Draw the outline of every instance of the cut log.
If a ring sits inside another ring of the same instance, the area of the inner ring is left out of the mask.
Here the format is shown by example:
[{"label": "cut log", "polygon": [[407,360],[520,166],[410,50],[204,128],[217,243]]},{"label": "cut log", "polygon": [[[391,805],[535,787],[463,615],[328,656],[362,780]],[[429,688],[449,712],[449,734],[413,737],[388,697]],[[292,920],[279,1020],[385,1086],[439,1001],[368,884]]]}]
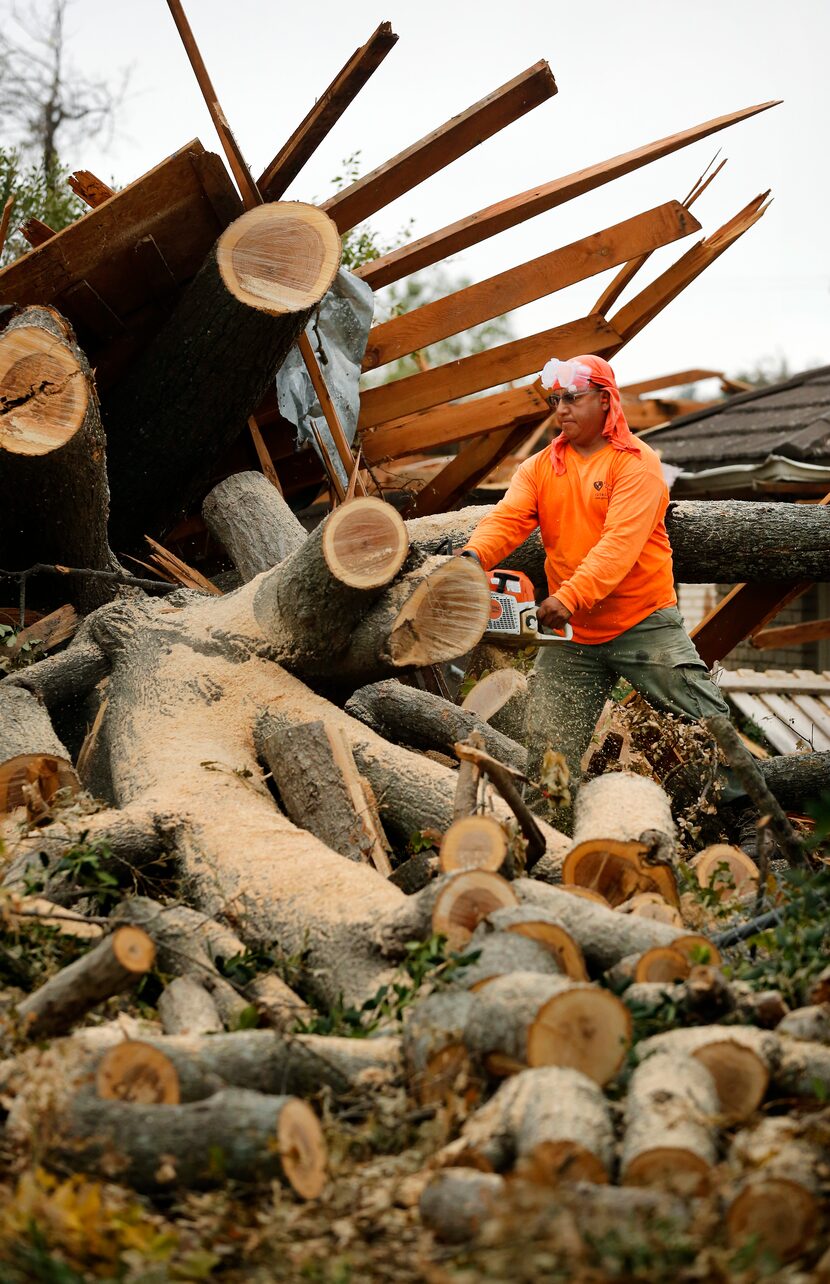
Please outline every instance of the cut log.
[{"label": "cut log", "polygon": [[13,685],[3,685],[0,689],[0,814],[9,813],[20,807],[25,807],[30,820],[37,820],[48,814],[50,802],[61,789],[72,795],[82,787],[71,762],[69,753],[55,733],[46,710],[31,693]]},{"label": "cut log", "polygon": [[518,971],[551,975],[560,975],[560,969],[554,955],[539,942],[514,932],[486,932],[480,935],[478,928],[470,943],[470,953],[479,955],[474,962],[462,969],[457,976],[457,983],[473,992],[478,991],[498,977]]},{"label": "cut log", "polygon": [[602,1085],[618,1071],[631,1039],[631,1016],[623,1004],[608,990],[558,977],[519,972],[498,978],[479,991],[465,1030],[465,1042],[493,1073],[503,1073],[530,1066],[556,1065],[578,1069]]},{"label": "cut log", "polygon": [[642,1041],[636,1045],[636,1056],[641,1060],[656,1052],[695,1056],[711,1073],[717,1086],[721,1112],[728,1120],[743,1120],[752,1115],[764,1099],[770,1079],[770,1071],[780,1063],[780,1041],[770,1032],[747,1027],[711,1025],[697,1028],[673,1030]]},{"label": "cut log", "polygon": [[684,955],[692,966],[703,965],[711,965],[717,967],[722,961],[720,952],[717,948],[709,939],[702,935],[691,933],[676,937],[671,943],[671,947]]},{"label": "cut log", "polygon": [[203,985],[191,977],[175,977],[164,989],[158,1000],[157,1008],[166,1035],[189,1034],[212,1034],[221,1031],[223,1027],[215,1002]]},{"label": "cut log", "polygon": [[744,1175],[738,1190],[730,1201],[726,1216],[727,1229],[731,1243],[737,1247],[751,1240],[783,1263],[807,1251],[818,1227],[820,1194],[819,1175],[822,1162],[821,1151],[800,1134],[807,1131],[799,1121],[791,1118],[768,1118],[752,1129],[743,1130],[736,1135],[730,1154],[731,1164]]},{"label": "cut log", "polygon": [[666,923],[678,927],[683,927],[683,919],[678,909],[671,905],[658,893],[648,892],[637,893],[628,900],[616,907],[620,912],[624,912]]},{"label": "cut log", "polygon": [[347,712],[388,739],[420,748],[441,750],[451,756],[456,742],[467,738],[472,731],[478,731],[483,736],[483,747],[497,760],[524,771],[527,756],[525,748],[498,732],[471,711],[463,709],[436,695],[389,680],[362,688],[354,693],[345,706]]},{"label": "cut log", "polygon": [[[675,577],[679,583],[733,583],[739,581],[823,580],[826,576],[830,545],[830,512],[817,505],[795,505],[734,500],[716,501],[673,501],[666,512],[666,528],[672,546]],[[472,506],[461,510],[415,519],[407,523],[413,546],[426,555],[434,551],[449,537],[454,548],[464,547],[477,524],[492,510],[489,506]],[[537,530],[502,563],[506,568],[524,571],[539,589],[547,592],[544,570],[544,550]]]},{"label": "cut log", "polygon": [[442,1100],[448,1095],[460,1075],[470,1073],[470,1060],[464,1040],[464,1030],[475,1000],[470,992],[459,990],[433,992],[409,1010],[403,1027],[403,1053],[407,1069],[407,1082],[417,1099],[424,1104]]},{"label": "cut log", "polygon": [[830,1095],[830,1047],[822,1042],[797,1039],[790,1036],[779,1040],[780,1062],[773,1069],[776,1090],[783,1095],[825,1102]]},{"label": "cut log", "polygon": [[621,1158],[621,1177],[624,1184],[653,1186],[684,1196],[704,1194],[708,1189],[711,1171],[716,1159],[716,1122],[720,1109],[720,1100],[715,1080],[707,1068],[693,1057],[663,1053],[651,1056],[637,1067],[630,1081],[626,1103],[626,1125]]},{"label": "cut log", "polygon": [[634,974],[635,982],[669,982],[683,979],[688,976],[691,969],[686,956],[670,947],[655,947],[647,951],[638,959]]},{"label": "cut log", "polygon": [[528,684],[525,675],[513,668],[505,668],[488,673],[477,682],[464,698],[461,707],[483,721],[490,721],[517,697],[526,693]]},{"label": "cut log", "polygon": [[496,760],[476,745],[461,740],[453,748],[460,762],[472,763],[487,780],[491,782],[515,816],[526,845],[523,857],[517,863],[520,867],[529,871],[539,864],[546,854],[546,839],[534,815],[524,800],[518,786],[518,781],[527,779],[522,774]]},{"label": "cut log", "polygon": [[[0,540],[4,567],[23,570],[38,562],[104,570],[117,569],[106,538],[109,503],[105,441],[92,372],[69,324],[53,308],[29,307],[12,319],[0,333],[0,485],[4,497],[0,512]],[[72,577],[61,583],[61,601],[69,597],[84,613],[111,599],[117,587],[108,580]]]},{"label": "cut log", "polygon": [[306,532],[276,488],[261,473],[246,472],[230,476],[213,488],[202,503],[202,514],[209,531],[227,552],[244,582],[277,565],[301,546],[306,541]]},{"label": "cut log", "polygon": [[739,848],[726,844],[716,844],[706,848],[695,856],[690,863],[700,887],[714,889],[720,901],[732,898],[754,897],[757,892],[760,876],[758,868],[754,861]]},{"label": "cut log", "polygon": [[830,1004],[823,1003],[793,1010],[784,1016],[777,1028],[778,1033],[792,1038],[830,1045]]},{"label": "cut log", "polygon": [[[95,1091],[101,1100],[129,1102],[144,1105],[178,1105],[182,1100],[179,1075],[173,1062],[163,1051],[138,1039],[124,1039],[106,1050],[100,1058],[94,1072]],[[217,1077],[213,1091],[220,1091],[224,1084]]]},{"label": "cut log", "polygon": [[598,890],[613,905],[619,905],[638,892],[656,891],[673,904],[679,903],[672,867],[675,857],[675,829],[668,797],[656,781],[627,772],[614,772],[586,781],[578,791],[574,812],[574,843],[563,864],[562,880]]},{"label": "cut log", "polygon": [[418,852],[398,866],[390,876],[390,882],[401,890],[407,895],[412,895],[420,891],[428,885],[440,873],[438,857],[432,847],[426,850]]},{"label": "cut log", "polygon": [[573,980],[587,981],[589,978],[583,954],[578,944],[568,931],[552,920],[553,916],[540,913],[527,905],[494,911],[477,930],[477,936],[483,935],[486,931],[509,932],[527,937],[541,945],[555,957],[559,972]]},{"label": "cut log", "polygon": [[455,820],[445,834],[440,846],[439,861],[440,869],[444,873],[475,869],[497,873],[502,867],[508,854],[508,838],[503,827],[492,816],[476,814]]},{"label": "cut log", "polygon": [[419,1212],[424,1225],[444,1244],[460,1244],[473,1239],[503,1205],[507,1185],[499,1174],[458,1167],[444,1170],[436,1174],[422,1192],[419,1203]]},{"label": "cut log", "polygon": [[264,1095],[250,1090],[228,1089],[197,1103],[164,1107],[77,1099],[61,1123],[60,1136],[54,1138],[48,1155],[52,1162],[70,1162],[73,1169],[92,1173],[110,1181],[116,1170],[120,1181],[142,1191],[210,1187],[232,1180],[279,1180],[305,1199],[316,1198],[324,1188],[326,1177],[326,1145],[316,1115],[306,1103],[294,1097]]},{"label": "cut log", "polygon": [[433,932],[446,938],[448,950],[458,950],[464,947],[471,938],[478,924],[496,910],[517,903],[510,884],[496,873],[476,869],[456,873],[442,882],[433,903],[431,923]]},{"label": "cut log", "polygon": [[119,928],[89,952],[60,971],[18,1005],[17,1015],[28,1038],[40,1038],[67,1031],[77,1019],[106,999],[131,987],[151,968],[155,960],[155,948],[149,936],[139,928],[126,926]]},{"label": "cut log", "polygon": [[607,1182],[613,1160],[614,1138],[608,1106],[595,1081],[578,1071],[557,1066],[523,1070],[501,1086],[490,1101],[466,1120],[459,1140],[438,1155],[438,1163],[473,1168],[486,1172],[514,1170],[516,1176],[544,1186],[576,1181]]},{"label": "cut log", "polygon": [[312,309],[331,285],[340,263],[340,241],[332,220],[313,206],[295,202],[270,204],[251,209],[224,230],[202,268],[182,296],[172,316],[113,391],[105,408],[114,529],[118,545],[133,541],[145,530],[166,530],[204,484],[217,457],[230,445],[261,401],[283,359],[307,323]]},{"label": "cut log", "polygon": [[273,735],[264,742],[263,751],[287,814],[298,827],[312,833],[333,850],[351,860],[370,863],[386,877],[391,873],[387,842],[375,809],[369,803],[349,745],[341,728],[316,721],[289,728],[284,733]]}]

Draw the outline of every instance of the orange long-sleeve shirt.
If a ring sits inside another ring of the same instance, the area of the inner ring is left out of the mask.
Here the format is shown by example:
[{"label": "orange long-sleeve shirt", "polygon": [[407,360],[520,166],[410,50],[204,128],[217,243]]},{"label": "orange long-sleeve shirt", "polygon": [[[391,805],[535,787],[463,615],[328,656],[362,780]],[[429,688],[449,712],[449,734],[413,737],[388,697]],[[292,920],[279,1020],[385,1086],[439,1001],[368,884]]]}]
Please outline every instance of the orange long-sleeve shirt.
[{"label": "orange long-sleeve shirt", "polygon": [[564,473],[555,475],[549,447],[521,463],[505,496],[475,529],[466,547],[476,551],[486,569],[493,569],[539,525],[546,554],[545,567],[550,593],[558,597],[572,613],[574,641],[595,644],[611,640],[656,610],[675,604],[671,550],[664,522],[669,497],[657,454],[643,441],[639,441],[640,454],[616,450],[611,445],[586,458],[567,446]]}]

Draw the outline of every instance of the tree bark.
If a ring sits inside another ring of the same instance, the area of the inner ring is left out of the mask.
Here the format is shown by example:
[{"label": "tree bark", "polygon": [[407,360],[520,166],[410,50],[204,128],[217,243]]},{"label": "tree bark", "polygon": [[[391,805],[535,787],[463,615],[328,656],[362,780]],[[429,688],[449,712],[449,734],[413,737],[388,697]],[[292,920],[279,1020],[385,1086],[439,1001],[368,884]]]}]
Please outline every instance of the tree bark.
[{"label": "tree bark", "polygon": [[726,1215],[726,1224],[731,1244],[738,1246],[752,1239],[780,1261],[786,1262],[802,1253],[818,1227],[820,1191],[819,1174],[822,1163],[821,1151],[804,1137],[798,1121],[790,1118],[767,1118],[753,1128],[744,1130],[736,1135],[730,1153],[730,1162],[743,1176],[730,1201]]},{"label": "tree bark", "polygon": [[[29,307],[12,319],[0,335],[0,427],[0,544],[3,568],[23,570],[38,562],[104,570],[118,569],[109,549],[107,531],[109,507],[105,439],[92,372],[69,324],[53,308]],[[61,581],[60,601],[70,600],[83,613],[111,600],[117,587],[107,580],[73,577]],[[49,598],[49,587],[40,596]]]},{"label": "tree bark", "polygon": [[167,985],[158,999],[157,1007],[165,1035],[214,1034],[224,1029],[217,1006],[204,986],[192,977],[176,977]]},{"label": "tree bark", "polygon": [[573,980],[589,980],[583,952],[573,936],[553,920],[553,915],[529,906],[520,905],[514,908],[507,908],[494,912],[477,929],[473,939],[473,947],[480,942],[486,943],[488,932],[513,933],[538,943],[554,958],[559,972]]},{"label": "tree bark", "polygon": [[75,793],[81,788],[68,752],[55,733],[45,709],[31,693],[15,686],[0,686],[0,814],[9,813],[22,806],[26,808],[30,819],[37,819],[47,812],[49,803],[60,788]]},{"label": "tree bark", "polygon": [[827,787],[827,782],[830,777],[830,752],[813,751],[809,753],[778,755],[756,762],[769,790],[785,810],[797,810],[804,807],[806,803],[815,801]]},{"label": "tree bark", "polygon": [[671,1030],[642,1041],[636,1045],[636,1056],[641,1060],[658,1051],[670,1055],[678,1054],[695,1056],[712,1074],[718,1091],[721,1112],[731,1120],[743,1120],[753,1114],[763,1100],[770,1080],[770,1072],[780,1064],[780,1042],[773,1033],[748,1027],[711,1025],[695,1028]]},{"label": "tree bark", "polygon": [[[746,501],[678,501],[670,503],[665,520],[673,552],[675,579],[681,583],[723,583],[803,580],[826,581],[830,564],[830,513],[824,506]],[[426,555],[432,553],[449,538],[456,549],[463,547],[482,518],[493,509],[489,506],[472,506],[455,512],[414,519],[407,523],[413,546]],[[543,547],[537,530],[501,564],[508,568],[523,571],[533,582],[538,594],[547,595]]]},{"label": "tree bark", "polygon": [[526,768],[527,752],[525,748],[495,730],[474,714],[436,695],[389,680],[358,689],[345,705],[347,712],[386,738],[418,748],[440,750],[451,755],[456,742],[467,738],[473,730],[481,733],[486,751],[501,762],[521,770]]},{"label": "tree bark", "polygon": [[224,547],[244,583],[278,564],[297,550],[307,540],[306,532],[276,488],[261,473],[245,472],[227,477],[210,491],[202,504],[202,515],[211,534]]},{"label": "tree bark", "polygon": [[113,505],[113,529],[117,547],[134,543],[144,531],[162,532],[176,520],[206,481],[215,459],[232,443],[258,405],[292,344],[304,329],[313,308],[329,288],[340,263],[340,243],[336,227],[326,215],[312,206],[294,202],[263,205],[245,213],[222,233],[199,273],[187,288],[170,319],[110,395],[105,411]]},{"label": "tree bark", "polygon": [[792,1038],[830,1045],[830,1004],[825,1003],[796,1009],[786,1014],[777,1027],[778,1033],[787,1035]]},{"label": "tree bark", "polygon": [[560,975],[560,969],[554,956],[538,942],[518,933],[497,931],[484,936],[478,941],[472,941],[471,952],[478,953],[478,958],[462,970],[457,977],[457,984],[472,991],[478,991],[498,977],[517,971],[538,973],[545,975]]},{"label": "tree bark", "polygon": [[636,1068],[630,1083],[626,1103],[626,1125],[621,1158],[621,1177],[624,1184],[653,1186],[684,1196],[703,1194],[708,1190],[710,1172],[716,1160],[716,1121],[720,1108],[720,1099],[713,1075],[692,1056],[665,1054],[650,1057]]}]

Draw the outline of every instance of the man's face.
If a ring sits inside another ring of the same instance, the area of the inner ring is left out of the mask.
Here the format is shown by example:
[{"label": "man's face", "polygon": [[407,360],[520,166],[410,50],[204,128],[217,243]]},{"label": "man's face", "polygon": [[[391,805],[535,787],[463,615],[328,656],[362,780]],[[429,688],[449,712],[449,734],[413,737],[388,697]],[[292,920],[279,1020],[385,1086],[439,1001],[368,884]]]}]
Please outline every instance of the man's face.
[{"label": "man's face", "polygon": [[548,401],[555,413],[557,425],[575,449],[589,453],[603,442],[602,435],[610,402],[608,391],[590,386],[586,391],[573,394],[560,392],[559,388],[548,394]]}]

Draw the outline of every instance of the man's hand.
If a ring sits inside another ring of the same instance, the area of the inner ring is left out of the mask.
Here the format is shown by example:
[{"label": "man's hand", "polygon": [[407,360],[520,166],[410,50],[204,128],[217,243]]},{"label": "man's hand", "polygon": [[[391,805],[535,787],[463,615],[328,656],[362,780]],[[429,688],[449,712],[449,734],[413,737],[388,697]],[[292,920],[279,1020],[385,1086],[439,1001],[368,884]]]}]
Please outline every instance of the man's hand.
[{"label": "man's hand", "polygon": [[562,629],[571,617],[572,612],[555,596],[549,596],[537,607],[537,617],[540,624],[547,628],[554,629]]}]

